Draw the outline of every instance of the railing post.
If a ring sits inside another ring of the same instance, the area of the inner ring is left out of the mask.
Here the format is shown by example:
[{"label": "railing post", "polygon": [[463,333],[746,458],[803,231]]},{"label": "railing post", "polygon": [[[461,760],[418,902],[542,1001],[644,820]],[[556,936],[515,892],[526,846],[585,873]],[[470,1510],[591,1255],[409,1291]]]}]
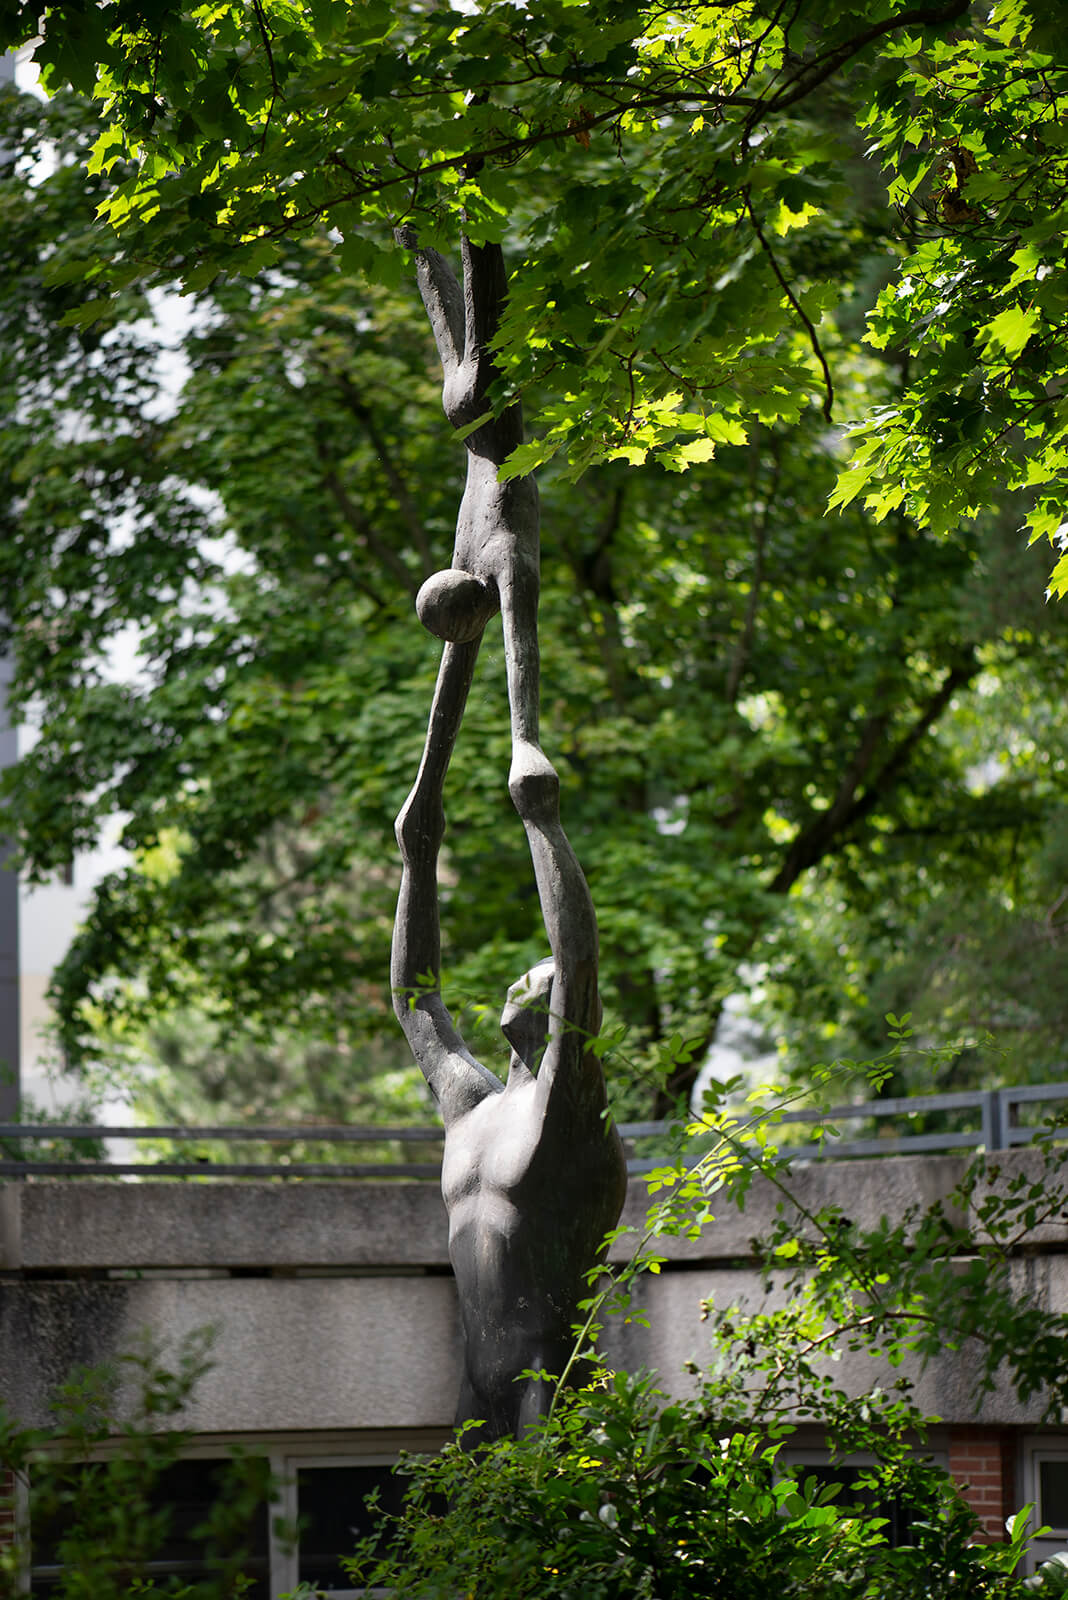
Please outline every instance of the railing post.
[{"label": "railing post", "polygon": [[987,1152],[1005,1149],[1002,1090],[990,1090],[984,1092],[982,1098],[982,1126],[983,1142]]},{"label": "railing post", "polygon": [[1011,1148],[1016,1142],[1011,1131],[1020,1125],[1020,1102],[1015,1089],[1010,1087],[998,1090],[1001,1116],[1002,1137],[1005,1148]]}]

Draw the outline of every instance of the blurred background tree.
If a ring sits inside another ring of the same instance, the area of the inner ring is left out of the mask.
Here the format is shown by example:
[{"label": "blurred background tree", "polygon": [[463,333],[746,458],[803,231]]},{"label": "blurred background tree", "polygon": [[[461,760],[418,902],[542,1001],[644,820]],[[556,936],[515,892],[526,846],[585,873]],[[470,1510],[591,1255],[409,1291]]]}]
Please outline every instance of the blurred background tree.
[{"label": "blurred background tree", "polygon": [[[6,780],[5,816],[31,878],[63,868],[118,813],[130,866],[105,880],[53,986],[60,1041],[72,1071],[123,1075],[145,1106],[174,1115],[394,1118],[422,1103],[390,1012],[386,972],[397,876],[391,826],[417,762],[439,647],[415,626],[410,602],[424,575],[448,561],[464,455],[441,422],[436,357],[401,259],[370,288],[324,230],[281,238],[269,268],[237,281],[209,273],[185,300],[136,286],[137,236],[102,231],[94,212],[129,172],[81,166],[98,129],[90,101],[7,94],[0,142],[0,376],[9,423],[0,439],[4,526],[0,562],[19,708],[41,737]],[[669,453],[594,461],[575,483],[561,457],[543,466],[543,689],[548,747],[561,768],[567,822],[599,907],[607,1023],[627,1033],[610,1073],[619,1112],[664,1112],[690,1091],[729,996],[745,995],[790,1070],[817,1056],[877,1050],[885,1011],[909,1009],[930,1034],[995,1032],[1012,1050],[1006,1073],[1055,1076],[1064,998],[1056,981],[1067,881],[1063,694],[1068,620],[1042,600],[1046,560],[1023,550],[1012,496],[936,535],[898,509],[825,511],[846,448],[816,400],[721,433],[714,457],[674,472]],[[491,628],[449,791],[443,926],[447,989],[480,1051],[503,1050],[494,1022],[507,983],[545,952],[525,845],[505,790],[508,732],[499,634]],[[837,142],[825,211],[799,228],[779,211],[775,258],[794,285],[835,285],[819,336],[836,392],[852,409],[892,404],[908,378],[901,352],[862,351],[863,312],[900,255],[900,223],[839,94],[831,91],[801,131]],[[739,256],[731,289],[740,321],[760,295],[767,263]],[[697,1044],[665,1083],[656,1046],[677,1033]],[[528,410],[550,415],[560,396],[547,372],[528,391]],[[990,1070],[966,1051],[953,1082]],[[568,167],[601,162],[578,141]]]}]

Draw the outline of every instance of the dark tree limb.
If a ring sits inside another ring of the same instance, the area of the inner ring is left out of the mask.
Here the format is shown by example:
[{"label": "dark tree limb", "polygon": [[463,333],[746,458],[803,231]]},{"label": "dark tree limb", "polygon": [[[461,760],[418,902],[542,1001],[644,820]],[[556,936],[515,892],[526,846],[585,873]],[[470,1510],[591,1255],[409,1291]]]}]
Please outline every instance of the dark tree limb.
[{"label": "dark tree limb", "polygon": [[875,713],[866,720],[857,749],[829,810],[817,814],[793,841],[782,865],[769,886],[769,893],[785,894],[801,874],[824,859],[856,825],[866,819],[889,796],[903,774],[914,751],[942,715],[954,694],[972,680],[979,666],[973,649],[948,669],[938,689],[924,702],[909,728],[892,748],[858,797],[857,791],[880,751],[890,720],[888,713]]},{"label": "dark tree limb", "polygon": [[[567,548],[568,560],[579,588],[580,601],[595,635],[613,703],[620,712],[626,708],[628,679],[625,648],[618,613],[618,599],[612,573],[611,547],[621,527],[625,505],[627,478],[617,481],[604,516],[597,529],[592,548],[585,550]],[[590,596],[594,598],[603,626],[598,625],[589,601]]]},{"label": "dark tree limb", "polygon": [[761,100],[753,109],[747,121],[747,134],[762,120],[783,110],[805,98],[870,44],[890,34],[913,26],[934,27],[946,25],[965,17],[972,0],[950,0],[945,6],[921,6],[874,24],[825,54],[803,64],[790,82],[777,93]]},{"label": "dark tree limb", "polygon": [[[921,706],[907,730],[888,751],[881,764],[876,765],[890,722],[889,713],[876,711],[864,722],[857,748],[841,780],[834,800],[828,811],[817,814],[795,839],[767,891],[776,895],[786,894],[802,873],[838,851],[879,805],[885,803],[903,776],[918,745],[930,733],[956,693],[972,680],[980,668],[974,650],[968,649],[947,670],[941,683]],[[681,1103],[688,1103],[701,1064],[714,1039],[722,1008],[719,1004],[712,1009],[703,1037],[689,1063],[682,1064],[657,1096],[657,1115],[670,1117]],[[762,924],[754,919],[748,947],[758,938]]]},{"label": "dark tree limb", "polygon": [[[771,446],[772,468],[771,482],[763,502],[763,506],[756,523],[754,539],[754,564],[742,632],[731,657],[725,689],[725,699],[731,708],[736,704],[742,679],[750,657],[756,630],[756,620],[765,574],[765,559],[767,535],[771,512],[777,493],[781,471],[781,458],[773,439]],[[757,474],[753,470],[752,485],[755,491]]]},{"label": "dark tree limb", "polygon": [[329,373],[340,389],[348,409],[364,429],[377,457],[388,486],[393,495],[422,564],[422,576],[426,578],[433,569],[434,563],[428,534],[419,510],[371,408],[366,405],[356,387],[344,373]]},{"label": "dark tree limb", "polygon": [[775,277],[795,313],[805,328],[813,351],[820,365],[824,379],[825,395],[822,410],[825,421],[830,424],[833,420],[834,388],[829,366],[824,353],[815,327],[786,278],[755,214],[748,191],[744,202],[750,223]]}]

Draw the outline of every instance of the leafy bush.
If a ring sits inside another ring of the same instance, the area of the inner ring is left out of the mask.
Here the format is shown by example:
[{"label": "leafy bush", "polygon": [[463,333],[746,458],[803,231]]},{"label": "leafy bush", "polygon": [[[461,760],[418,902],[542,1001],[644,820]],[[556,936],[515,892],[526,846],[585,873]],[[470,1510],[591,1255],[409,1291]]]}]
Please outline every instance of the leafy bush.
[{"label": "leafy bush", "polygon": [[[734,1428],[723,1420],[723,1382],[707,1379],[691,1399],[670,1403],[648,1376],[615,1375],[560,1402],[548,1427],[523,1441],[506,1440],[470,1453],[455,1442],[437,1457],[407,1463],[413,1486],[389,1556],[377,1559],[368,1545],[352,1563],[353,1583],[380,1585],[417,1600],[453,1600],[460,1595],[492,1600],[692,1600],[696,1597],[736,1600],[969,1600],[1026,1593],[1011,1571],[1022,1553],[1026,1519],[1021,1517],[1007,1546],[973,1543],[977,1523],[941,1471],[911,1457],[904,1442],[871,1423],[869,1440],[884,1458],[865,1475],[860,1504],[835,1503],[835,1489],[807,1469],[786,1467],[781,1456],[788,1430],[774,1428],[772,1437]],[[887,1518],[872,1509],[872,1499],[904,1501],[916,1510],[904,1547],[890,1545]]]}]

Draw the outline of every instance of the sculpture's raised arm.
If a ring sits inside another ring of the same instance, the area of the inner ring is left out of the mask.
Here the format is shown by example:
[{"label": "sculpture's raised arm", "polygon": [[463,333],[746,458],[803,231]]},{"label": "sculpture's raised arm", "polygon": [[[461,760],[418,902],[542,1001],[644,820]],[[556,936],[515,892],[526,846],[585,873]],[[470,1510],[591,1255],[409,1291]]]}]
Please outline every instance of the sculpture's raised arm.
[{"label": "sculpture's raised arm", "polygon": [[445,647],[435,690],[424,753],[416,781],[396,821],[396,835],[402,859],[402,876],[393,936],[391,975],[394,1008],[414,1055],[440,1107],[446,1126],[488,1093],[500,1091],[501,1083],[469,1054],[440,993],[440,937],[437,867],[445,827],[443,788],[451,754],[462,719],[478,650],[478,641]]},{"label": "sculpture's raised arm", "polygon": [[599,1059],[587,1047],[600,1026],[601,1008],[598,991],[598,932],[592,898],[584,874],[562,826],[559,811],[559,779],[550,763],[539,750],[529,747],[514,757],[509,788],[527,835],[544,922],[553,959],[548,1041],[537,1080],[539,1098],[546,1102],[557,1097],[572,1105],[578,1101],[599,1110],[605,1105],[604,1079]]},{"label": "sculpture's raised arm", "polygon": [[[441,362],[444,377],[443,408],[453,426],[463,427],[487,410],[487,393],[496,373],[492,349],[506,295],[507,281],[502,250],[498,244],[474,245],[466,236],[461,240],[462,285],[449,262],[436,250],[420,246],[413,229],[397,229],[398,240],[414,254],[418,284]],[[522,415],[518,402],[476,431],[469,448],[499,465],[522,440]]]},{"label": "sculpture's raised arm", "polygon": [[458,369],[464,357],[466,337],[465,305],[463,292],[448,261],[438,251],[420,248],[414,229],[407,227],[396,229],[397,241],[414,253],[418,284],[446,379]]},{"label": "sculpture's raised arm", "polygon": [[[530,476],[499,482],[498,469],[523,438],[522,411],[518,400],[466,436],[467,480],[459,513],[451,567],[428,578],[417,598],[417,612],[430,631],[452,642],[475,636],[499,607],[503,615],[505,658],[514,743],[538,744],[539,660],[537,620],[539,589],[539,522],[537,490]],[[399,230],[398,239],[414,253],[419,286],[443,367],[443,410],[455,427],[466,426],[488,411],[488,392],[497,373],[492,346],[505,302],[507,282],[501,246],[461,240],[463,285],[440,252],[420,247],[412,230]]]},{"label": "sculpture's raised arm", "polygon": [[[475,245],[465,236],[461,242],[465,338],[464,347],[464,371],[470,389],[464,399],[472,420],[486,411],[488,389],[498,373],[491,345],[498,331],[507,293],[507,277],[502,249],[498,244]],[[522,407],[516,400],[497,417],[485,424],[472,437],[474,448],[498,466],[523,440]]]}]

